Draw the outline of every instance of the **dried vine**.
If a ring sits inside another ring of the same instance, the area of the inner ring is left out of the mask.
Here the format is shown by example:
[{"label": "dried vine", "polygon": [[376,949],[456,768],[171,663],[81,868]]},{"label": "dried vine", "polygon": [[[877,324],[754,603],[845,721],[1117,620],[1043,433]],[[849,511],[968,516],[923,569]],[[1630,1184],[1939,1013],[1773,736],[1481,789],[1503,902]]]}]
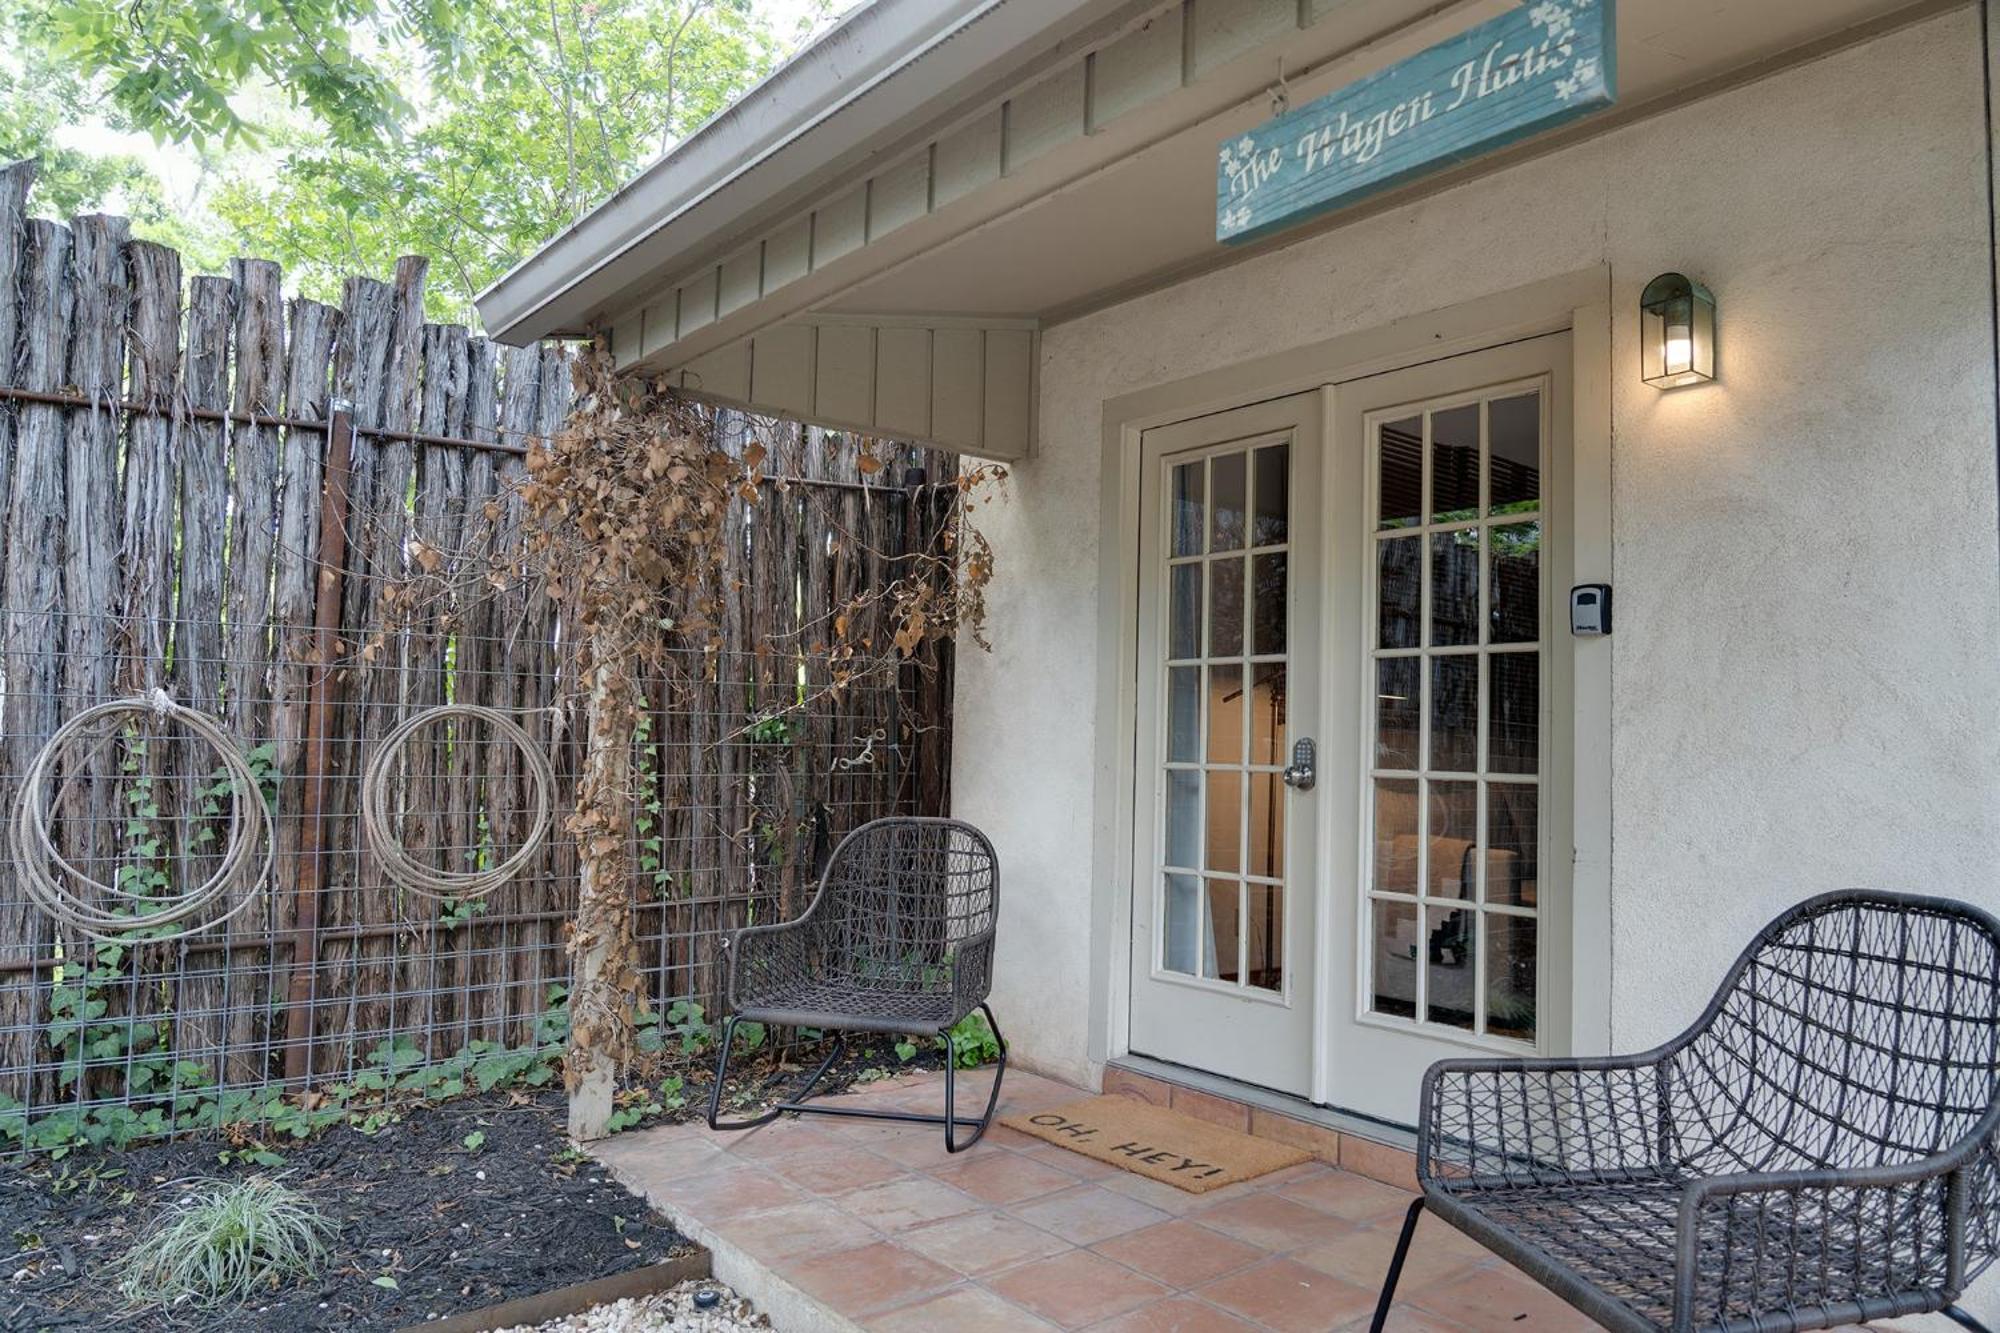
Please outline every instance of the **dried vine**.
[{"label": "dried vine", "polygon": [[[751,441],[737,457],[716,446],[713,414],[658,382],[615,374],[609,358],[598,349],[577,358],[572,410],[559,434],[531,450],[521,495],[529,522],[526,571],[563,610],[579,683],[587,697],[588,747],[569,828],[578,846],[581,894],[568,945],[575,963],[566,1081],[572,1097],[572,1130],[587,1138],[601,1132],[617,1071],[633,1056],[636,1022],[646,1003],[633,932],[630,858],[635,810],[632,761],[642,708],[638,673],[663,664],[672,646],[702,645],[711,655],[722,647],[719,596],[726,559],[725,520],[732,505],[756,503],[768,449]],[[983,647],[984,591],[993,569],[992,549],[969,519],[1004,472],[981,466],[954,478],[955,499],[930,547],[915,554],[891,585],[851,603],[809,643],[829,660],[837,689],[845,662],[891,646],[855,641],[850,632],[867,600],[885,600],[894,649],[907,659],[925,642],[965,632]]]}]

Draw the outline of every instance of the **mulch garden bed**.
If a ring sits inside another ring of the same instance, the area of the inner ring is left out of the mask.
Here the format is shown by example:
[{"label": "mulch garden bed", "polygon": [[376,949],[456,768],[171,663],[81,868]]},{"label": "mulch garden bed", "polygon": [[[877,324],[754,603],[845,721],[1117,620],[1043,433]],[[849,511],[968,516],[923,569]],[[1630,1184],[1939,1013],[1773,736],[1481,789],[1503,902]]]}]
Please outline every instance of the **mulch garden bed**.
[{"label": "mulch garden bed", "polygon": [[[328,1330],[390,1329],[600,1278],[689,1251],[692,1247],[670,1224],[567,1141],[561,1091],[497,1092],[416,1106],[372,1135],[349,1125],[269,1145],[285,1159],[275,1167],[244,1160],[214,1136],[145,1144],[123,1151],[81,1151],[59,1160],[18,1157],[0,1164],[0,1330]],[[340,1227],[323,1277],[235,1308],[174,1313],[125,1305],[115,1266],[160,1210],[198,1182],[239,1178],[272,1174],[313,1200]],[[829,1074],[825,1090],[835,1091],[886,1065],[901,1070],[941,1067],[942,1055],[926,1049],[905,1064],[881,1045],[861,1043]],[[732,1103],[802,1077],[796,1066],[777,1070],[763,1057],[745,1060],[727,1092]],[[685,1105],[651,1118],[651,1123],[693,1118],[705,1107],[708,1080],[688,1079]]]}]

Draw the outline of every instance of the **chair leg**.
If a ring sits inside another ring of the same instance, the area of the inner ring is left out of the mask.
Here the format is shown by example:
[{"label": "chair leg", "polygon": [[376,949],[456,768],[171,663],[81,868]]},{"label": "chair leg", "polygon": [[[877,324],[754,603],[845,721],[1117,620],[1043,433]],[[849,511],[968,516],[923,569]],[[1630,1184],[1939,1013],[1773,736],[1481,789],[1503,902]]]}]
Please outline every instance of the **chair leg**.
[{"label": "chair leg", "polygon": [[782,1100],[761,1116],[739,1121],[724,1122],[719,1119],[721,1098],[733,1043],[733,1034],[738,1019],[732,1015],[725,1023],[714,1082],[711,1089],[706,1119],[710,1130],[727,1131],[746,1130],[769,1123],[788,1110],[799,1109],[793,1104],[810,1096],[813,1089],[845,1050],[845,1033],[835,1033],[832,1048],[795,1096]]},{"label": "chair leg", "polygon": [[971,1147],[981,1139],[993,1120],[1007,1065],[1008,1047],[988,1004],[982,1003],[981,1008],[993,1033],[1000,1052],[988,1101],[973,1133],[963,1143],[955,1139],[956,1127],[962,1123],[974,1123],[960,1119],[956,1112],[955,1087],[955,1051],[947,1031],[947,1057],[944,1128],[947,1152],[956,1153]]},{"label": "chair leg", "polygon": [[1424,1198],[1420,1195],[1409,1206],[1393,1256],[1380,1293],[1374,1317],[1370,1326],[1370,1333],[1382,1333],[1394,1300],[1394,1296],[1424,1203]]},{"label": "chair leg", "polygon": [[1986,1325],[1975,1317],[1955,1304],[1945,1306],[1942,1313],[1958,1324],[1977,1333],[1990,1333]]}]

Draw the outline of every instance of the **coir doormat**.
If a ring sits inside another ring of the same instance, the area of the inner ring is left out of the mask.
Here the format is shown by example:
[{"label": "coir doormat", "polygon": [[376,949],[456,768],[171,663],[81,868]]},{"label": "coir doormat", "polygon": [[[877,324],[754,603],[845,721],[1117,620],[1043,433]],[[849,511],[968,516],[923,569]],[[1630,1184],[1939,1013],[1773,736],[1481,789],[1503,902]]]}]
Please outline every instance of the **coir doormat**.
[{"label": "coir doormat", "polygon": [[1246,1135],[1119,1094],[1097,1096],[1038,1112],[1019,1112],[1005,1116],[1001,1124],[1086,1156],[1195,1193],[1205,1192],[1308,1160],[1311,1154],[1295,1147]]}]

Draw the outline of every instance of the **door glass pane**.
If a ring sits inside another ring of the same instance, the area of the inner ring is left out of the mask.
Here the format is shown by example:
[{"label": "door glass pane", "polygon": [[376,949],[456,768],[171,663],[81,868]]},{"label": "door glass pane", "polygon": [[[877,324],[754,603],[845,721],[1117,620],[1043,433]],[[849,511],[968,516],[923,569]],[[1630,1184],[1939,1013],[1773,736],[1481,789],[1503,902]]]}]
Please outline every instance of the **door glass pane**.
[{"label": "door glass pane", "polygon": [[1535,510],[1539,502],[1540,428],[1540,397],[1536,392],[1492,401],[1489,406],[1489,430],[1490,512],[1501,515]]},{"label": "door glass pane", "polygon": [[1287,558],[1284,552],[1254,556],[1252,588],[1254,612],[1254,631],[1252,652],[1256,654],[1279,654],[1286,651],[1287,605]]},{"label": "door glass pane", "polygon": [[1246,942],[1248,961],[1246,981],[1248,985],[1273,991],[1283,991],[1284,899],[1282,886],[1251,884],[1247,887]]},{"label": "door glass pane", "polygon": [[1239,771],[1213,770],[1207,774],[1208,799],[1206,813],[1206,869],[1234,873],[1240,869],[1243,783]]},{"label": "door glass pane", "polygon": [[1405,649],[1418,647],[1421,585],[1421,546],[1418,539],[1387,539],[1378,543],[1378,647],[1385,649]]},{"label": "door glass pane", "polygon": [[1193,875],[1171,873],[1166,876],[1162,926],[1163,940],[1162,966],[1168,970],[1193,975],[1199,972],[1201,932],[1199,880]]},{"label": "door glass pane", "polygon": [[1289,450],[1285,444],[1258,449],[1254,455],[1254,515],[1253,544],[1261,547],[1287,541]]},{"label": "door glass pane", "polygon": [[1172,472],[1172,535],[1171,554],[1175,556],[1201,555],[1204,517],[1205,464],[1198,461],[1176,466]]},{"label": "door glass pane", "polygon": [[[1544,401],[1539,391],[1516,389],[1478,401],[1413,411],[1376,433],[1377,536],[1369,884],[1373,893],[1410,901],[1375,899],[1364,954],[1374,982],[1374,1009],[1454,1029],[1533,1041],[1533,917],[1538,909],[1539,803],[1545,591],[1540,569],[1544,535],[1540,470]],[[1504,966],[1510,979],[1486,978],[1485,968]]]},{"label": "door glass pane", "polygon": [[1370,966],[1373,993],[1371,1007],[1375,1012],[1412,1019],[1416,1014],[1416,960],[1420,951],[1417,910],[1413,904],[1376,899],[1371,905]]},{"label": "door glass pane", "polygon": [[1487,1031],[1493,1035],[1533,1042],[1537,1029],[1537,921],[1533,917],[1487,912],[1484,919],[1486,934],[1486,989]]},{"label": "door glass pane", "polygon": [[1539,653],[1509,653],[1492,655],[1489,659],[1488,769],[1493,772],[1531,774],[1538,772],[1539,725]]},{"label": "door glass pane", "polygon": [[1480,443],[1479,438],[1481,404],[1474,403],[1431,413],[1430,420],[1432,439],[1432,522],[1445,522],[1474,518],[1478,515],[1479,496]]},{"label": "door glass pane", "polygon": [[1377,891],[1414,894],[1417,886],[1418,852],[1418,785],[1414,780],[1378,779],[1374,784],[1374,887]]},{"label": "door glass pane", "polygon": [[1250,793],[1248,833],[1249,843],[1248,874],[1273,879],[1282,878],[1284,872],[1285,790],[1280,774],[1267,772],[1248,774]]},{"label": "door glass pane", "polygon": [[1442,898],[1470,898],[1476,895],[1478,844],[1478,783],[1434,781],[1429,784],[1429,798],[1425,807],[1429,825],[1426,832],[1427,867],[1426,894]]},{"label": "door glass pane", "polygon": [[1165,843],[1165,860],[1170,865],[1185,868],[1194,868],[1200,866],[1201,828],[1200,773],[1192,770],[1169,770],[1166,775],[1167,789]]},{"label": "door glass pane", "polygon": [[1245,561],[1239,557],[1211,561],[1209,565],[1210,627],[1209,656],[1233,656],[1241,653],[1243,644],[1244,578]]},{"label": "door glass pane", "polygon": [[1240,764],[1243,760],[1245,701],[1242,666],[1232,664],[1209,667],[1209,725],[1207,757],[1210,763]]},{"label": "door glass pane", "polygon": [[1168,761],[1173,762],[1193,762],[1199,759],[1201,718],[1200,711],[1200,667],[1185,666],[1169,668],[1169,698]]},{"label": "door glass pane", "polygon": [[1519,783],[1492,783],[1487,788],[1487,882],[1484,902],[1508,906],[1532,908],[1538,906],[1538,786]]},{"label": "door glass pane", "polygon": [[1265,765],[1283,765],[1289,762],[1286,722],[1286,665],[1282,662],[1258,663],[1252,670],[1255,684],[1251,701],[1251,763]]},{"label": "door glass pane", "polygon": [[1477,529],[1459,529],[1435,534],[1430,538],[1431,618],[1431,643],[1436,646],[1459,646],[1477,643],[1479,626],[1479,535]]},{"label": "door glass pane", "polygon": [[1477,768],[1478,675],[1479,656],[1473,653],[1432,658],[1429,768],[1434,771],[1471,772]]},{"label": "door glass pane", "polygon": [[1170,615],[1169,654],[1176,659],[1197,658],[1201,653],[1202,566],[1198,563],[1173,566],[1170,572]]},{"label": "door glass pane", "polygon": [[1541,523],[1533,522],[1494,526],[1490,531],[1491,555],[1491,614],[1490,641],[1497,644],[1538,641],[1541,610],[1539,571],[1541,544]]},{"label": "door glass pane", "polygon": [[1419,767],[1420,681],[1421,658],[1417,657],[1380,658],[1377,664],[1376,736],[1375,764],[1378,768],[1408,770]]},{"label": "door glass pane", "polygon": [[1210,461],[1211,506],[1210,551],[1240,550],[1244,545],[1247,492],[1246,458],[1241,452],[1215,456]]},{"label": "door glass pane", "polygon": [[1378,528],[1408,527],[1419,522],[1422,511],[1422,417],[1414,417],[1382,424],[1378,433]]},{"label": "door glass pane", "polygon": [[1475,1020],[1475,933],[1478,913],[1468,908],[1432,908],[1427,911],[1424,947],[1427,964],[1426,987],[1426,1017],[1428,1021],[1471,1031]]},{"label": "door glass pane", "polygon": [[1206,891],[1209,953],[1203,975],[1216,980],[1236,981],[1239,975],[1240,927],[1240,888],[1237,881],[1211,878],[1206,881]]}]

